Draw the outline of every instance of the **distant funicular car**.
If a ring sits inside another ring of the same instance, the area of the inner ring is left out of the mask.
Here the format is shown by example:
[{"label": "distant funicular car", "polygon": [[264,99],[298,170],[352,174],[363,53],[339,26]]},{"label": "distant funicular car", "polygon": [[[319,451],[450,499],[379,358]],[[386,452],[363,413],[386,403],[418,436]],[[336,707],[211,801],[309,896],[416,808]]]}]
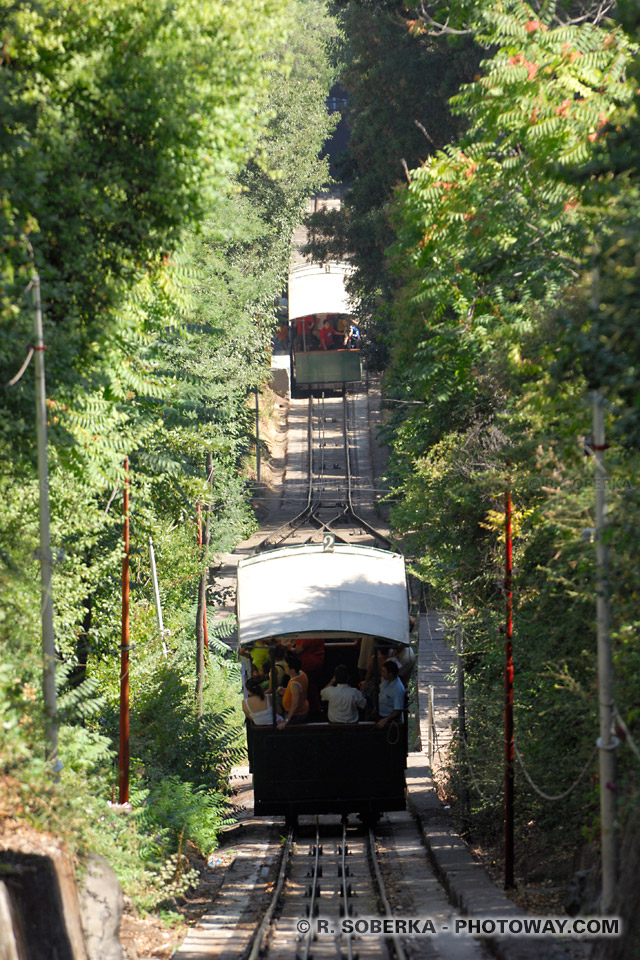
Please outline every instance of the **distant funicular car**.
[{"label": "distant funicular car", "polygon": [[353,308],[345,288],[345,280],[349,271],[348,263],[328,262],[324,264],[310,263],[294,268],[289,275],[288,294],[288,312],[292,335],[291,342],[292,384],[302,389],[339,387],[343,384],[360,381],[362,377],[361,359],[358,341],[351,340],[351,348],[342,345],[340,336],[336,335],[333,342],[340,344],[337,349],[322,350],[317,335],[317,329],[326,318],[335,330],[339,321],[343,321],[347,333],[352,324]]},{"label": "distant funicular car", "polygon": [[[376,693],[378,676],[376,651],[379,644],[397,648],[409,645],[408,598],[404,559],[400,554],[365,546],[328,543],[278,548],[239,561],[237,598],[239,646],[250,649],[258,641],[268,641],[271,646],[293,640],[303,648],[306,640],[321,641],[322,661],[316,678],[322,688],[331,678],[338,663],[347,666],[352,684],[358,683],[358,667],[373,654]],[[277,729],[275,701],[270,726],[247,725],[248,753],[253,782],[255,815],[281,815],[291,821],[301,814],[359,814],[364,822],[373,823],[383,811],[405,809],[405,775],[407,751],[407,710],[400,719],[380,729],[373,720],[342,724],[330,723],[313,709],[308,722]],[[275,690],[274,654],[270,652],[272,683]]]}]

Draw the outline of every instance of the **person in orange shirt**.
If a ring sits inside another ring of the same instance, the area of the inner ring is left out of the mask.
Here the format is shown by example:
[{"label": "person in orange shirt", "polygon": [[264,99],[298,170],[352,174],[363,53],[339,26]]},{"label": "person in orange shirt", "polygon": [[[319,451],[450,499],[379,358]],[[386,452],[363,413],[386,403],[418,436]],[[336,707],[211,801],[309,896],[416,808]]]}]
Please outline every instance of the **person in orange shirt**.
[{"label": "person in orange shirt", "polygon": [[282,695],[282,705],[285,712],[285,718],[278,725],[278,729],[282,730],[289,724],[295,724],[304,723],[308,718],[309,713],[308,688],[308,677],[302,670],[300,657],[292,652],[287,652],[285,659],[285,672],[289,678],[289,682],[286,688],[279,687],[277,692]]}]

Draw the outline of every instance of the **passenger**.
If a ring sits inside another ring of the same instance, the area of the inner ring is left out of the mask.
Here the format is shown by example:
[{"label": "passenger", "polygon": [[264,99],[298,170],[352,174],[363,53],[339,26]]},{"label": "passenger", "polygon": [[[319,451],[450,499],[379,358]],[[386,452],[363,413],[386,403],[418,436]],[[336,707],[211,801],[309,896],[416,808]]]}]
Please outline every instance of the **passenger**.
[{"label": "passenger", "polygon": [[282,685],[284,683],[285,675],[285,659],[287,651],[286,647],[281,643],[276,643],[274,650],[274,661],[276,676],[276,686]]},{"label": "passenger", "polygon": [[324,322],[324,315],[316,315],[313,321],[311,331],[310,330],[311,345],[308,349],[315,350],[319,350],[321,347],[320,337]]},{"label": "passenger", "polygon": [[263,674],[265,665],[269,663],[270,654],[268,640],[260,639],[251,647],[242,646],[239,650],[239,655],[249,657],[253,666],[255,666],[259,674]]},{"label": "passenger", "polygon": [[280,325],[277,332],[276,349],[276,354],[285,354],[288,352],[289,342],[289,327],[287,322],[283,321]]},{"label": "passenger", "polygon": [[263,666],[263,671],[258,673],[258,679],[261,685],[262,691],[270,693],[270,663],[267,661]]},{"label": "passenger", "polygon": [[249,660],[250,666],[250,678],[256,680],[260,684],[262,689],[265,690],[268,684],[268,680],[265,676],[265,674],[258,670],[258,668]]},{"label": "passenger", "polygon": [[359,328],[352,323],[349,328],[348,341],[348,347],[358,349],[360,345],[360,340],[361,336]]},{"label": "passenger", "polygon": [[312,315],[308,315],[297,320],[296,329],[296,350],[299,352],[309,351],[311,347],[310,337],[314,321]]},{"label": "passenger", "polygon": [[253,722],[257,726],[268,725],[272,724],[273,716],[271,701],[270,697],[264,693],[259,679],[255,677],[251,677],[246,681],[247,698],[242,700],[242,708],[245,716]]},{"label": "passenger", "polygon": [[319,713],[321,709],[320,692],[324,662],[324,640],[320,638],[303,637],[292,643],[293,652],[300,657],[302,670],[308,677],[308,696],[311,713]]},{"label": "passenger", "polygon": [[390,642],[379,641],[378,645],[377,654],[371,653],[367,666],[365,681],[370,684],[374,677],[374,655],[377,656],[378,664],[378,676],[380,676],[380,672],[383,664],[393,655],[394,651]]},{"label": "passenger", "polygon": [[338,338],[338,347],[346,347],[349,337],[349,333],[347,329],[347,322],[346,317],[338,317],[335,323],[336,334]]},{"label": "passenger", "polygon": [[[279,687],[284,685],[286,675],[285,670],[286,662],[285,664],[286,648],[281,643],[277,643],[274,649],[275,682],[276,692]],[[282,697],[276,693],[276,703],[279,710],[282,706]],[[269,675],[269,683],[265,693],[272,694],[271,682],[271,678]]]},{"label": "passenger", "polygon": [[362,681],[366,679],[369,666],[375,647],[375,637],[366,636],[361,638],[360,649],[358,661],[358,668],[359,676]]},{"label": "passenger", "polygon": [[278,729],[282,730],[289,724],[297,724],[306,722],[309,714],[309,702],[307,697],[308,689],[308,678],[301,668],[301,661],[299,656],[292,652],[288,652],[285,657],[285,671],[289,679],[287,688],[279,687],[277,692],[282,695],[283,709],[286,713],[285,718],[278,723]]},{"label": "passenger", "polygon": [[324,641],[322,638],[304,637],[292,642],[292,650],[296,655],[300,657],[302,668],[307,675],[321,671],[324,664]]},{"label": "passenger", "polygon": [[320,695],[323,700],[328,702],[328,721],[334,723],[354,723],[359,721],[358,708],[364,709],[366,705],[366,699],[359,690],[349,685],[349,672],[347,667],[341,664],[335,668],[334,675],[330,682],[323,688]]},{"label": "passenger", "polygon": [[321,349],[326,351],[334,348],[334,334],[335,332],[331,326],[329,320],[325,320],[320,333],[320,343]]},{"label": "passenger", "polygon": [[415,654],[413,650],[410,646],[403,646],[397,648],[391,652],[390,658],[398,664],[399,671],[398,676],[403,683],[410,678],[415,662]]},{"label": "passenger", "polygon": [[402,721],[405,696],[405,688],[398,676],[398,667],[394,660],[387,660],[382,666],[382,680],[380,684],[378,711],[380,718],[377,723],[377,727],[383,728],[394,720]]}]

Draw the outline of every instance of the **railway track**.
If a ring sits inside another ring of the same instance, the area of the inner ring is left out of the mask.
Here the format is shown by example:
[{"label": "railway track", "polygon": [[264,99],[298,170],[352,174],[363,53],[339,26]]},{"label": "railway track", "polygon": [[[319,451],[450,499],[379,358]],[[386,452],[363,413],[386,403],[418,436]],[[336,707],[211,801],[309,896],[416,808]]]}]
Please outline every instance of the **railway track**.
[{"label": "railway track", "polygon": [[488,960],[491,954],[480,940],[438,932],[437,937],[363,933],[362,923],[403,917],[426,918],[452,929],[459,912],[451,905],[428,861],[415,821],[407,812],[384,815],[375,831],[328,816],[300,817],[299,825],[278,842],[272,827],[270,843],[264,844],[264,826],[251,843],[245,843],[245,853],[235,873],[232,868],[211,914],[203,919],[205,926],[200,932],[195,928],[175,956],[176,960],[201,960],[214,955],[220,960],[419,960]]},{"label": "railway track", "polygon": [[[341,928],[341,921],[349,919],[427,916],[446,923],[456,912],[432,869],[415,822],[409,813],[384,814],[374,833],[361,826],[342,824],[337,816],[300,817],[297,827],[278,841],[279,827],[266,821],[246,821],[242,836],[258,834],[252,842],[245,842],[236,875],[232,869],[202,933],[195,935],[177,955],[180,960],[197,960],[214,954],[222,960],[241,957],[245,960],[375,960],[483,960],[489,955],[478,941],[440,935],[436,938],[365,936],[356,928],[351,936]],[[254,549],[260,550],[321,540],[329,535],[339,542],[364,544],[389,549],[389,541],[360,515],[373,507],[373,481],[369,467],[367,398],[360,392],[346,389],[339,393],[318,392],[310,396],[297,431],[306,441],[297,448],[295,477],[284,497],[303,502],[297,514],[270,532]],[[322,919],[326,932],[320,933],[316,925]],[[252,807],[252,797],[248,794],[243,802]]]},{"label": "railway track", "polygon": [[341,833],[324,818],[315,817],[315,824],[301,825],[296,833],[290,831],[284,848],[277,882],[248,956],[250,960],[293,960],[305,960],[336,957],[345,960],[394,957],[405,960],[406,955],[399,936],[386,941],[360,937],[357,933],[340,932],[344,920],[390,915],[389,902],[378,859],[374,834],[342,824]]},{"label": "railway track", "polygon": [[366,543],[372,546],[389,549],[390,541],[364,518],[356,508],[355,500],[358,493],[356,467],[361,432],[355,415],[356,397],[346,386],[339,395],[325,391],[311,392],[308,401],[306,433],[306,488],[302,510],[271,533],[257,546],[260,551],[285,545],[317,541],[328,535],[343,543]]}]

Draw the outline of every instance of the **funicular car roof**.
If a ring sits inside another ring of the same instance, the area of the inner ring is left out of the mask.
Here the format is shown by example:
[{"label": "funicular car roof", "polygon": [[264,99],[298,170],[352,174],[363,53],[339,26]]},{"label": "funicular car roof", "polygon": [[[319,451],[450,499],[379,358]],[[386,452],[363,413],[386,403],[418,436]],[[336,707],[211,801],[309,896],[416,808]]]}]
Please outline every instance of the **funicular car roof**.
[{"label": "funicular car roof", "polygon": [[290,634],[332,632],[374,636],[405,645],[409,643],[408,603],[404,558],[399,554],[366,546],[335,544],[328,549],[322,544],[306,544],[267,551],[241,560],[238,565],[237,612],[239,645],[249,645],[257,640]]},{"label": "funicular car roof", "polygon": [[290,321],[309,315],[324,313],[354,315],[354,306],[345,289],[345,279],[353,269],[349,264],[342,262],[328,262],[324,264],[312,263],[305,263],[291,270],[288,285],[288,313]]}]

